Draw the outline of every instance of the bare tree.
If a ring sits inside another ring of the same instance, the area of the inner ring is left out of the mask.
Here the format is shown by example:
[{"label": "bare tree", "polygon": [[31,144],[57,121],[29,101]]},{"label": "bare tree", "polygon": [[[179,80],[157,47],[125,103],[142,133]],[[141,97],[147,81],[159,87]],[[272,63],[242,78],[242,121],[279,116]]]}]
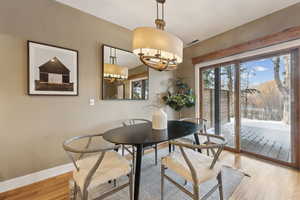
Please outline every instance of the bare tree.
[{"label": "bare tree", "polygon": [[229,100],[228,104],[229,108],[229,119],[230,121],[230,117],[234,116],[234,97],[233,86],[234,82],[233,77],[234,76],[233,73],[234,72],[233,67],[234,66],[230,65],[222,68],[222,71],[221,76],[225,75],[224,80],[225,85],[226,83],[225,90],[228,90]]},{"label": "bare tree", "polygon": [[[285,55],[281,57],[279,56],[277,56],[273,59],[272,59],[274,66],[274,79],[279,90],[282,96],[283,100],[283,122],[290,124],[290,106],[289,102],[290,86],[290,57],[289,55]],[[283,74],[284,76],[283,81],[281,80],[280,75],[280,64],[282,58],[284,62],[284,70],[285,70]]]},{"label": "bare tree", "polygon": [[243,111],[243,115],[246,119],[248,115],[249,97],[249,95],[252,95],[256,93],[260,93],[260,91],[255,88],[252,87],[250,83],[250,78],[256,75],[256,74],[255,70],[245,67],[247,66],[240,65],[241,83],[241,97],[243,100],[243,106],[244,104]]},{"label": "bare tree", "polygon": [[214,88],[214,77],[215,79],[214,70],[212,69],[207,69],[209,70],[205,70],[203,73],[203,75],[204,87],[207,88]]}]

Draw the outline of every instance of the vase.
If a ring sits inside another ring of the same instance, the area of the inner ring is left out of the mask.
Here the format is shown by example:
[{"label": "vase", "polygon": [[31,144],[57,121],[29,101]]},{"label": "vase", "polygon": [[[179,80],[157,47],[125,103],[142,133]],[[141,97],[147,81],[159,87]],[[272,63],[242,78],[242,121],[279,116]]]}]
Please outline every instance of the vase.
[{"label": "vase", "polygon": [[152,120],[152,128],[158,130],[168,129],[167,128],[168,121],[167,119],[167,115],[161,107],[160,109],[158,109],[153,113]]}]

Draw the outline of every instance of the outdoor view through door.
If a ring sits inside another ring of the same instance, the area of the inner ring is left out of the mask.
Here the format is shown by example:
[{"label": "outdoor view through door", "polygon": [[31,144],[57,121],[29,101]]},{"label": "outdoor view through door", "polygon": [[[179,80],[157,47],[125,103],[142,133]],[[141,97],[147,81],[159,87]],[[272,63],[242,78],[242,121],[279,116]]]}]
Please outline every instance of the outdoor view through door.
[{"label": "outdoor view through door", "polygon": [[204,86],[203,95],[203,112],[203,118],[207,120],[208,132],[211,133],[221,134],[227,137],[229,147],[235,147],[235,129],[234,124],[235,122],[234,105],[235,98],[234,91],[235,70],[234,65],[229,65],[227,66],[222,66],[210,69],[203,71],[203,82]]},{"label": "outdoor view through door", "polygon": [[291,57],[289,53],[284,55],[276,56],[259,60],[255,60],[241,63],[240,73],[241,101],[241,148],[246,151],[252,152],[264,155],[275,159],[289,162],[291,157],[291,143],[290,124],[291,120],[290,105],[290,90],[291,77],[290,75]]},{"label": "outdoor view through door", "polygon": [[[292,121],[291,108],[291,91],[292,85],[291,62],[291,53],[287,53],[270,56],[258,59],[236,62],[230,65],[222,65],[206,68],[201,70],[202,78],[202,84],[200,88],[202,89],[202,117],[208,120],[208,132],[224,135],[228,141],[228,147],[239,151],[246,152],[289,163],[292,162],[291,125]],[[239,143],[239,147],[235,146]]]}]

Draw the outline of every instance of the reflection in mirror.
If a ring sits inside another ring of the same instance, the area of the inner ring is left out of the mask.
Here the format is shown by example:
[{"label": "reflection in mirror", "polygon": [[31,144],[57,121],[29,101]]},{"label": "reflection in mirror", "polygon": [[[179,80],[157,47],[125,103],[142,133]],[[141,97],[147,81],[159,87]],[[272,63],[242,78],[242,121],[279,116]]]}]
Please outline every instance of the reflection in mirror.
[{"label": "reflection in mirror", "polygon": [[103,44],[103,74],[102,78],[103,81],[102,96],[104,100],[147,100],[149,95],[149,76],[148,67],[142,64],[138,57],[134,54],[128,51],[123,50],[109,46]]}]

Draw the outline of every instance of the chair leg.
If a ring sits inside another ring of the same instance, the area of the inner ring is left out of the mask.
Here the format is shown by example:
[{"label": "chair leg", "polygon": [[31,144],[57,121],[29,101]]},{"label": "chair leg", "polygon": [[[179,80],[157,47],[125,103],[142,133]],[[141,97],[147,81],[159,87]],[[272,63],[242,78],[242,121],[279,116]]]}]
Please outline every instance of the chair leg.
[{"label": "chair leg", "polygon": [[79,193],[80,198],[78,199],[83,200],[83,194],[80,189],[76,192]]},{"label": "chair leg", "polygon": [[134,174],[135,166],[135,150],[133,145],[132,148],[132,170]]},{"label": "chair leg", "polygon": [[77,198],[77,185],[75,181],[74,182],[73,195],[74,196],[70,199],[72,200],[76,200]]},{"label": "chair leg", "polygon": [[125,149],[124,145],[122,145],[122,156],[124,156],[124,153]]},{"label": "chair leg", "polygon": [[88,192],[85,190],[84,189],[82,196],[82,200],[88,200]]},{"label": "chair leg", "polygon": [[169,153],[173,152],[172,151],[172,146],[169,142]]},{"label": "chair leg", "polygon": [[164,165],[161,165],[161,200],[165,199],[164,198],[164,181],[165,169]]},{"label": "chair leg", "polygon": [[223,194],[223,188],[222,177],[222,173],[220,172],[217,177],[219,188],[219,192],[220,200],[223,200],[224,199]]},{"label": "chair leg", "polygon": [[187,180],[184,180],[184,185],[187,185]]},{"label": "chair leg", "polygon": [[133,170],[131,170],[129,177],[129,190],[130,200],[133,200]]},{"label": "chair leg", "polygon": [[156,143],[154,149],[155,147],[155,165],[159,164],[158,163],[158,154],[157,145]]},{"label": "chair leg", "polygon": [[199,185],[196,183],[194,183],[193,186],[193,200],[200,200],[199,191]]}]

